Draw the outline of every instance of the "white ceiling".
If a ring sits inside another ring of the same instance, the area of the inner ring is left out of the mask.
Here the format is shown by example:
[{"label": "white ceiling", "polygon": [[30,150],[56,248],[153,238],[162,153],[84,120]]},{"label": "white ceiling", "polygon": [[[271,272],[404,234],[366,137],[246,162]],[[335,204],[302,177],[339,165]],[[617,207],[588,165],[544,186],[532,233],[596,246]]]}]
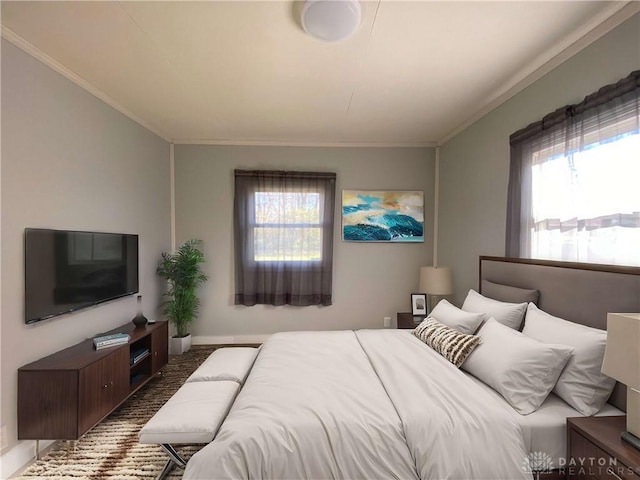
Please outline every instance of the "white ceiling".
[{"label": "white ceiling", "polygon": [[323,43],[303,33],[299,20],[300,2],[270,1],[21,2],[1,1],[3,36],[41,59],[163,137],[176,143],[416,145],[435,145],[531,81],[563,58],[599,25],[621,10],[627,2],[577,1],[446,2],[382,0],[362,3],[362,23],[354,35],[340,43]]}]

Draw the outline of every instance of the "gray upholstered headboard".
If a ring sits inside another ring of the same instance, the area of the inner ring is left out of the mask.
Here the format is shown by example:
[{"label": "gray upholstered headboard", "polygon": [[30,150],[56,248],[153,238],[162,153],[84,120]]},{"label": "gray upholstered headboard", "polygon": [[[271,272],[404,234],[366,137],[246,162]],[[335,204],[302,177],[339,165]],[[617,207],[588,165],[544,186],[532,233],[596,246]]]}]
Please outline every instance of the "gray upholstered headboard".
[{"label": "gray upholstered headboard", "polygon": [[[535,289],[539,291],[538,308],[551,314],[573,322],[601,329],[606,329],[607,312],[640,312],[640,267],[628,267],[539,260],[480,256],[479,268],[480,288],[483,280],[526,289]],[[618,383],[609,402],[622,410],[626,410],[626,387]]]}]

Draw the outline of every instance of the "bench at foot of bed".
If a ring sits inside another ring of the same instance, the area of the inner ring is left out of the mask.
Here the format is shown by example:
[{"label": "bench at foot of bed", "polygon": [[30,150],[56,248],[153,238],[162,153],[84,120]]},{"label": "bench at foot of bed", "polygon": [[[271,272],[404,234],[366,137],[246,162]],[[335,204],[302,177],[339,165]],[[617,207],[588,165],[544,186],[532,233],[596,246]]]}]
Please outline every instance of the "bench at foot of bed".
[{"label": "bench at foot of bed", "polygon": [[145,425],[138,434],[140,444],[160,444],[169,457],[163,469],[157,478],[161,480],[169,473],[174,466],[185,467],[187,462],[175,451],[174,444],[206,444],[211,442],[217,433],[250,369],[257,354],[257,348],[223,348],[215,351]]}]

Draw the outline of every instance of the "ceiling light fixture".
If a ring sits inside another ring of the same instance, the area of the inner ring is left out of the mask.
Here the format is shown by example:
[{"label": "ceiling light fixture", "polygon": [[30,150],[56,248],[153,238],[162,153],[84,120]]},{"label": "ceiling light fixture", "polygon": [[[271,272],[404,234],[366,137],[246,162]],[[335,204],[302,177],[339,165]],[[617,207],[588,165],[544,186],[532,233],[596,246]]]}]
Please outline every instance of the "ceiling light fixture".
[{"label": "ceiling light fixture", "polygon": [[357,0],[307,0],[304,4],[301,15],[301,22],[304,30],[312,36],[323,41],[330,42],[341,40],[346,38],[355,32],[360,23],[361,17],[361,11],[360,6]]}]

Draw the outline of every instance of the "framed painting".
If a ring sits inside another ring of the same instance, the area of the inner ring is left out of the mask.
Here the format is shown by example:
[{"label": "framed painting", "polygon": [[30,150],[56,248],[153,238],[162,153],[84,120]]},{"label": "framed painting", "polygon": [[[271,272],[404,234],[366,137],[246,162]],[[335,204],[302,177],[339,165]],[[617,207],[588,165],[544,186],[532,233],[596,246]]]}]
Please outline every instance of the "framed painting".
[{"label": "framed painting", "polygon": [[378,191],[356,190],[342,190],[342,241],[355,242],[424,242],[424,191]]},{"label": "framed painting", "polygon": [[427,315],[427,301],[426,294],[416,293],[411,294],[412,314],[413,316],[422,315]]}]

